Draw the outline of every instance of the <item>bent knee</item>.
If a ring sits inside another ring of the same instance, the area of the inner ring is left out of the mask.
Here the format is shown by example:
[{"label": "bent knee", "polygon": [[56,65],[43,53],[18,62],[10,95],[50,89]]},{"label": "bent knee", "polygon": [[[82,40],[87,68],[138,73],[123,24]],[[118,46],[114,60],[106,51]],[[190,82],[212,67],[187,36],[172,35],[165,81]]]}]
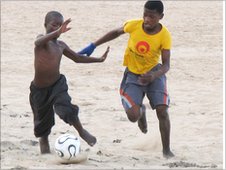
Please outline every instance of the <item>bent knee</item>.
[{"label": "bent knee", "polygon": [[136,122],[140,117],[141,113],[140,115],[140,106],[134,105],[136,106],[134,106],[126,111],[128,119],[132,122]]},{"label": "bent knee", "polygon": [[67,107],[55,105],[54,108],[55,112],[60,118],[61,119],[66,123],[73,124],[76,120],[77,122],[78,116],[79,109],[78,106],[74,105],[70,106],[72,107]]},{"label": "bent knee", "polygon": [[138,117],[134,115],[129,114],[131,115],[127,114],[128,119],[132,122],[136,122],[138,119]]},{"label": "bent knee", "polygon": [[169,115],[168,114],[168,106],[164,105],[159,105],[161,106],[157,106],[156,109],[157,117],[160,119],[168,119]]}]

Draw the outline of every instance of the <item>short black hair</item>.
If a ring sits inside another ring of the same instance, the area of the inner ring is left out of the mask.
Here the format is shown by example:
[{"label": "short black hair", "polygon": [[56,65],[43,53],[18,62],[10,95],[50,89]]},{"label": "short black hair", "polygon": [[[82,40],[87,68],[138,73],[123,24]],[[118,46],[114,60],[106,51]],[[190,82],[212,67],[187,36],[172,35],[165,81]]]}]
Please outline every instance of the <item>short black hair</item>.
[{"label": "short black hair", "polygon": [[155,10],[160,14],[162,14],[164,10],[164,7],[162,1],[158,0],[154,1],[153,0],[149,0],[145,3],[144,7],[150,10]]},{"label": "short black hair", "polygon": [[62,17],[63,19],[63,15],[57,11],[51,11],[47,13],[45,17],[45,24],[49,23],[50,20],[54,17]]}]

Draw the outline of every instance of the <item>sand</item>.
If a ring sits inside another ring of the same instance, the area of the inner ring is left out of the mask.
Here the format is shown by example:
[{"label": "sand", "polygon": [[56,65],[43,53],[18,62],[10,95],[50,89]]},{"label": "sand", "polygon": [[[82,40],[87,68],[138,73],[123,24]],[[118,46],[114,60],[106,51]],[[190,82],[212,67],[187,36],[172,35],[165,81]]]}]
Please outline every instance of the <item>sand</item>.
[{"label": "sand", "polygon": [[198,169],[202,168],[213,169],[224,169],[223,154],[223,129],[224,125],[223,104],[223,1],[165,1],[165,16],[161,21],[171,31],[173,39],[173,45],[171,57],[171,70],[167,73],[168,83],[168,89],[171,99],[171,104],[169,109],[171,122],[171,148],[176,156],[170,159],[163,158],[160,136],[156,114],[150,107],[146,98],[143,103],[147,106],[148,134],[142,134],[136,124],[129,122],[121,104],[119,93],[119,86],[124,70],[122,64],[124,51],[127,43],[128,35],[124,35],[115,40],[101,46],[96,49],[92,56],[98,57],[104,52],[108,45],[112,48],[105,63],[87,64],[77,64],[63,56],[61,66],[61,73],[65,74],[68,80],[69,92],[75,104],[79,105],[80,109],[79,115],[84,127],[97,137],[98,141],[95,146],[91,147],[81,140],[82,153],[87,154],[87,160],[77,164],[61,164],[54,151],[54,143],[56,138],[63,133],[70,133],[78,135],[72,127],[66,124],[56,116],[56,124],[53,128],[50,137],[51,154],[40,156],[38,140],[33,133],[33,117],[29,103],[29,86],[34,74],[33,63],[34,56],[33,51],[35,37],[40,33],[44,33],[44,15],[51,10],[59,10],[67,18],[71,18],[71,30],[60,37],[74,50],[78,51],[110,30],[122,26],[126,20],[142,17],[144,1],[13,1],[1,1],[1,169],[176,169]]}]

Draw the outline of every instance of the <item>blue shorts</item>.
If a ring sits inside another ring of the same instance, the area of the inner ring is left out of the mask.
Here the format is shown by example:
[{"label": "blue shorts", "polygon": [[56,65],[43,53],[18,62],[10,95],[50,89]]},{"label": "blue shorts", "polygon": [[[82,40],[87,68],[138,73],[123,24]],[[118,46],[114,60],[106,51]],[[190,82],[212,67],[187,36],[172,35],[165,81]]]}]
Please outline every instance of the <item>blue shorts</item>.
[{"label": "blue shorts", "polygon": [[[157,78],[152,82],[147,85],[141,85],[138,83],[138,79],[140,75],[132,73],[126,68],[121,84],[120,89],[120,93],[123,106],[126,111],[130,108],[135,105],[142,105],[145,94],[146,95],[152,108],[152,109],[156,109],[156,106],[161,105],[165,105],[169,106],[170,100],[167,90],[166,81],[166,77],[167,76],[163,75],[158,78]],[[159,64],[153,68],[152,71],[156,71],[162,66]]]}]

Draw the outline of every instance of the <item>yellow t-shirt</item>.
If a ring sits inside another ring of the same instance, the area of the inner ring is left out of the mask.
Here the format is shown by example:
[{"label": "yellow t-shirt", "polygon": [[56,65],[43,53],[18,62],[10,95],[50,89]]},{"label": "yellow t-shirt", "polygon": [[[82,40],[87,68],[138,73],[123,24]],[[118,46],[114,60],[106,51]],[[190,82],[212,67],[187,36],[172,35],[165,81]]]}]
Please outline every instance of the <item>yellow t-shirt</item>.
[{"label": "yellow t-shirt", "polygon": [[143,18],[139,20],[131,20],[126,22],[124,26],[124,32],[129,33],[130,35],[127,47],[125,51],[123,65],[128,67],[128,69],[132,72],[136,74],[143,74],[150,70],[159,63],[161,52],[162,49],[166,49],[170,50],[171,46],[171,37],[170,33],[165,26],[162,25],[162,27],[161,31],[156,34],[152,35],[145,33],[142,27],[143,22]]}]

